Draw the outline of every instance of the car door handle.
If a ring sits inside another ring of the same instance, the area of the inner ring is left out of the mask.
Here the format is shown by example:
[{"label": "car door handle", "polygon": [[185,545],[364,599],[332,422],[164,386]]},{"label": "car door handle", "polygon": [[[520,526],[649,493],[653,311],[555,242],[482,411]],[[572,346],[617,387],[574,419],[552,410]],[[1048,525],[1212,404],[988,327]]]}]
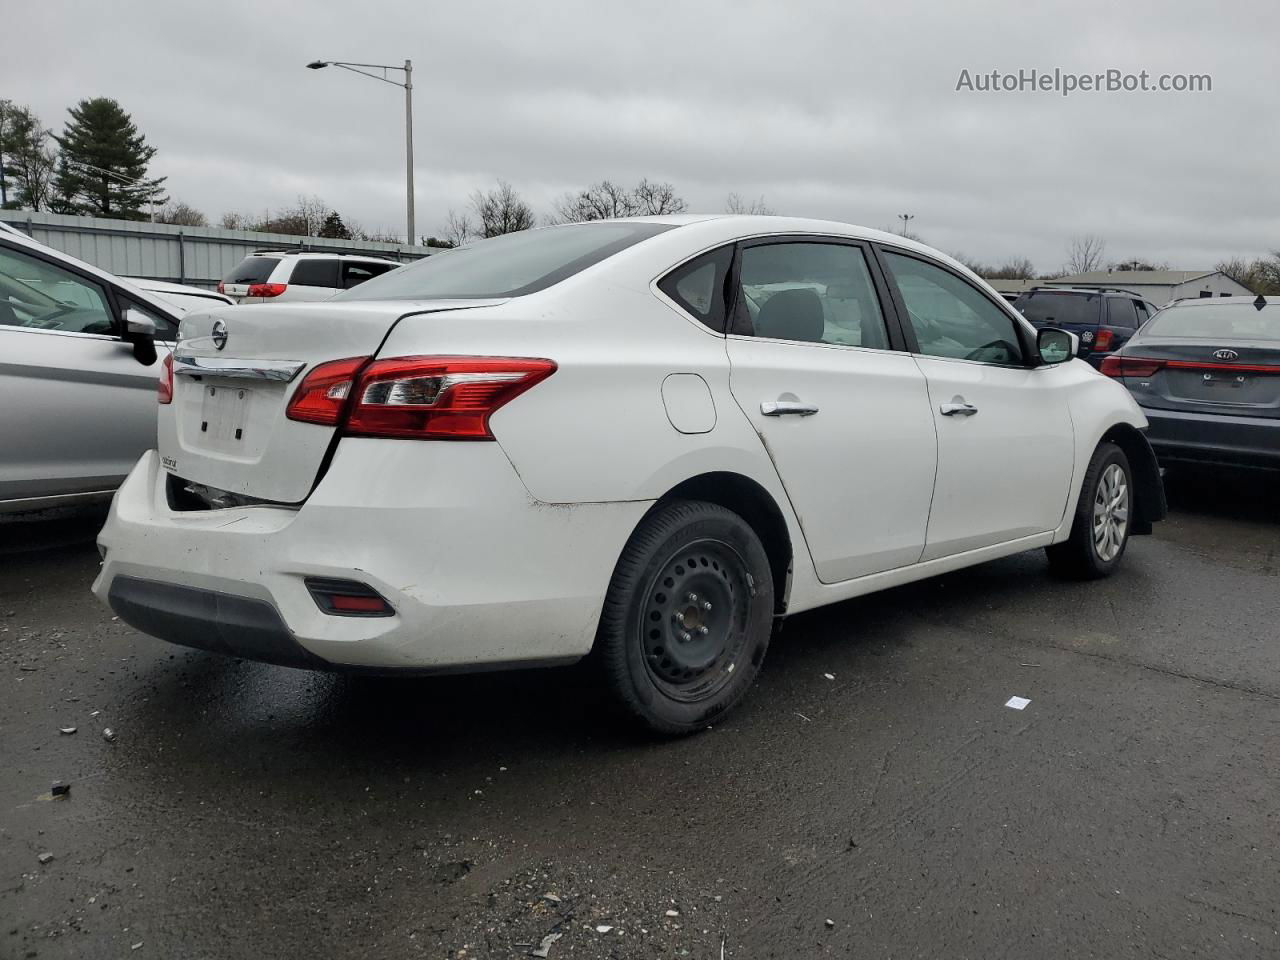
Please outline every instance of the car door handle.
[{"label": "car door handle", "polygon": [[804,417],[816,414],[819,408],[817,406],[795,401],[777,400],[779,401],[765,401],[760,404],[761,415],[770,417],[791,416],[799,416]]},{"label": "car door handle", "polygon": [[975,415],[978,411],[978,407],[966,402],[943,403],[940,407],[941,414],[945,416],[960,416],[967,417]]}]

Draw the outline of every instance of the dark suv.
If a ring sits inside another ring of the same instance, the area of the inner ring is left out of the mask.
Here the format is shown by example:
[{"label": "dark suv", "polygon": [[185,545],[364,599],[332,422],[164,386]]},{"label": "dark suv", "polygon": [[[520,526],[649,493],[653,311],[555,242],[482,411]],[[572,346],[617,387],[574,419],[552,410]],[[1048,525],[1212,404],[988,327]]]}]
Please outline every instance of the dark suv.
[{"label": "dark suv", "polygon": [[1137,295],[1127,291],[1112,289],[1037,287],[1021,295],[1012,304],[1038,328],[1048,326],[1061,328],[1077,334],[1080,340],[1079,356],[1098,368],[1103,360],[1124,345],[1142,324],[1158,309]]}]

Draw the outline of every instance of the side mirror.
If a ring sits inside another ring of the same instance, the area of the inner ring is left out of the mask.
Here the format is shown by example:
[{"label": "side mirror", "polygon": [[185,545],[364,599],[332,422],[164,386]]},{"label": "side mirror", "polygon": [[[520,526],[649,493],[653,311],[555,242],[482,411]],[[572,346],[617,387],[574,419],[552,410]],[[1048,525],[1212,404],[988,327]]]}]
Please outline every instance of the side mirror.
[{"label": "side mirror", "polygon": [[135,308],[131,307],[125,309],[124,315],[127,339],[133,340],[144,338],[154,338],[157,331],[156,325],[153,319]]},{"label": "side mirror", "polygon": [[155,336],[157,332],[155,321],[148,315],[133,307],[127,307],[124,312],[125,332],[124,340],[133,344],[133,353],[138,362],[146,366],[154,364],[157,359],[155,344]]},{"label": "side mirror", "polygon": [[1057,328],[1046,327],[1039,330],[1037,336],[1037,347],[1041,363],[1045,365],[1054,365],[1068,361],[1077,355],[1079,348],[1079,339],[1076,334]]}]

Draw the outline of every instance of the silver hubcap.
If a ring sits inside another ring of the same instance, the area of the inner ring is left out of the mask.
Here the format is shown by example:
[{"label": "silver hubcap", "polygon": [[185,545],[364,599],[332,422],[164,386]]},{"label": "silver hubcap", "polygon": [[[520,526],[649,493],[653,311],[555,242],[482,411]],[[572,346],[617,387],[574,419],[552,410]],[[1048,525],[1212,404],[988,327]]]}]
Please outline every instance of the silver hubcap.
[{"label": "silver hubcap", "polygon": [[1129,490],[1126,476],[1119,464],[1113,463],[1104,470],[1096,491],[1093,515],[1093,540],[1096,553],[1102,561],[1109,562],[1120,552],[1125,540],[1129,510]]}]

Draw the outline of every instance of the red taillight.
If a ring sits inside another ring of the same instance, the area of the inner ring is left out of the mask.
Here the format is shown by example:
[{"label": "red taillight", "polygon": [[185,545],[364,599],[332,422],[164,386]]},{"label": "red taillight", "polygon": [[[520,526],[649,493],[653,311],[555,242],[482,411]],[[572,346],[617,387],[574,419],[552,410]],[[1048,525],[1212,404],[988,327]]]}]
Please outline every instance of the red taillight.
[{"label": "red taillight", "polygon": [[1091,349],[1097,352],[1103,352],[1110,349],[1114,336],[1113,330],[1102,328],[1097,333]]},{"label": "red taillight", "polygon": [[161,368],[157,383],[157,398],[159,404],[168,404],[172,402],[173,394],[173,360],[172,353],[166,353]]},{"label": "red taillight", "polygon": [[394,608],[374,589],[366,584],[357,581],[308,577],[304,581],[318,607],[327,614],[341,616],[385,617],[394,616]]},{"label": "red taillight", "polygon": [[556,371],[556,363],[547,359],[491,357],[404,357],[373,361],[360,375],[344,432],[355,436],[421,439],[490,440],[489,419],[496,410]]},{"label": "red taillight", "polygon": [[224,283],[223,281],[219,281],[216,288],[218,293],[225,295]]},{"label": "red taillight", "polygon": [[247,296],[252,297],[257,297],[270,298],[278,296],[285,292],[287,285],[282,283],[255,283],[248,286]]},{"label": "red taillight", "polygon": [[1151,377],[1163,367],[1166,362],[1162,360],[1138,357],[1116,356],[1111,356],[1103,359],[1100,370],[1103,374],[1110,377],[1135,377],[1140,378]]},{"label": "red taillight", "polygon": [[291,420],[334,426],[338,424],[357,374],[368,361],[369,357],[355,357],[320,364],[309,372],[295,391],[286,410],[286,416]]}]

